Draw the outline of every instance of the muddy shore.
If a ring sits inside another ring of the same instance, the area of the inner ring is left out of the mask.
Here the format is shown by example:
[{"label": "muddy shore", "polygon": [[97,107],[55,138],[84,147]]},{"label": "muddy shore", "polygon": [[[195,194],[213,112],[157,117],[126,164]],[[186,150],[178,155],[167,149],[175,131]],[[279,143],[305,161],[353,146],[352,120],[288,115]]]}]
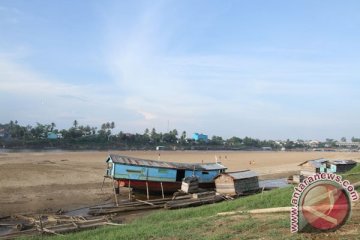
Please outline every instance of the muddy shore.
[{"label": "muddy shore", "polygon": [[[60,151],[52,152],[24,152],[18,153],[0,152],[0,216],[17,213],[38,212],[48,212],[60,210],[67,211],[74,209],[113,201],[111,184],[108,179],[102,191],[101,187],[105,170],[105,161],[109,153],[108,151],[88,151],[82,152]],[[281,178],[299,170],[298,165],[303,161],[320,158],[341,159],[352,159],[360,162],[360,153],[342,152],[250,152],[222,151],[218,152],[212,151],[131,151],[123,152],[113,151],[112,153],[148,159],[178,162],[214,162],[216,158],[228,167],[228,171],[250,169],[256,171],[262,179]],[[124,192],[121,197],[128,195]]]}]

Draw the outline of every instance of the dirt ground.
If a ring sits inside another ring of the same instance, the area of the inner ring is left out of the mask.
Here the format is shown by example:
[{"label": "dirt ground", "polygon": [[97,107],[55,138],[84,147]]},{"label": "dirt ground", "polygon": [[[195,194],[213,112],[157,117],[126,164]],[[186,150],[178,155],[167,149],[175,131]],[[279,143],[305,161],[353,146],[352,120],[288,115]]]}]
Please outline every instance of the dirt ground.
[{"label": "dirt ground", "polygon": [[[106,166],[105,161],[110,152],[104,151],[85,151],[81,152],[59,151],[50,152],[24,152],[18,153],[0,152],[0,217],[15,213],[40,212],[51,212],[61,209],[66,211],[86,206],[90,206],[113,201],[112,188],[108,179],[102,192],[101,187]],[[360,162],[360,153],[346,152],[270,152],[208,151],[123,151],[119,152],[113,151],[112,153],[148,159],[178,162],[214,162],[216,158],[228,167],[228,171],[232,171],[250,169],[255,171],[264,178],[286,177],[291,172],[299,170],[298,165],[304,161],[318,158],[341,159],[352,159]],[[126,193],[119,197],[127,198]]]}]

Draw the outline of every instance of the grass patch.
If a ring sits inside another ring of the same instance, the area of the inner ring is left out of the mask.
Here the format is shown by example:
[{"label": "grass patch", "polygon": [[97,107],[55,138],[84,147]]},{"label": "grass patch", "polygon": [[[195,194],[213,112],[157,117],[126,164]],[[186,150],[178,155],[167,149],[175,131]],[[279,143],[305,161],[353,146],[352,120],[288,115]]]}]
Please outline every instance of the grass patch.
[{"label": "grass patch", "polygon": [[[231,201],[222,202],[217,204],[207,205],[199,207],[175,210],[161,210],[135,220],[131,223],[125,226],[119,227],[107,227],[65,235],[64,237],[58,236],[51,237],[51,239],[144,239],[233,239],[235,234],[240,233],[237,229],[236,232],[232,226],[237,224],[237,222],[223,223],[216,220],[225,218],[216,216],[217,213],[238,210],[243,210],[260,208],[289,206],[292,191],[292,187],[288,187],[241,198]],[[243,228],[252,228],[251,238],[257,233],[259,238],[262,231],[254,231],[254,226],[257,226],[256,219],[248,223],[247,220],[240,224],[244,224]],[[40,239],[36,237],[32,239]]]},{"label": "grass patch", "polygon": [[[222,240],[229,239],[312,239],[315,237],[319,239],[333,237],[338,238],[337,233],[330,233],[313,235],[311,234],[291,234],[289,230],[289,213],[279,214],[250,216],[249,214],[243,214],[232,216],[224,216],[220,217],[215,214],[230,211],[289,206],[291,197],[293,192],[293,187],[287,187],[237,199],[233,201],[228,201],[220,203],[193,208],[174,210],[162,210],[152,213],[147,216],[137,219],[127,225],[119,227],[107,227],[64,235],[66,236],[45,237],[53,240],[62,239],[152,239],[193,239],[197,240],[204,239],[218,239]],[[360,180],[360,164],[342,176],[347,179],[353,183]],[[358,222],[350,221],[349,226],[350,232],[354,229],[360,229]],[[349,239],[353,239],[354,234],[343,235],[341,236]],[[32,239],[44,239],[44,237],[36,237]]]},{"label": "grass patch", "polygon": [[343,178],[350,181],[351,183],[355,183],[360,182],[360,164],[358,163],[355,167],[346,173],[341,175],[343,176]]}]

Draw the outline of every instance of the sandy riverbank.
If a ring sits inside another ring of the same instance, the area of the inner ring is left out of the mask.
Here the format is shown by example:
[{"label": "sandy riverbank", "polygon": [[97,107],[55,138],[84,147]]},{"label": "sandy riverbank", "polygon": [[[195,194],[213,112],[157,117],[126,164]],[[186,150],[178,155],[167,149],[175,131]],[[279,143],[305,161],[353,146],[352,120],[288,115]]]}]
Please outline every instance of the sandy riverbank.
[{"label": "sandy riverbank", "polygon": [[[56,151],[54,152],[33,152],[11,153],[6,152],[0,153],[0,216],[20,212],[39,212],[47,210],[55,211],[59,209],[67,210],[101,203],[111,200],[111,188],[108,181],[103,191],[100,190],[105,170],[105,161],[109,152],[90,151],[80,152]],[[112,153],[137,157],[147,159],[180,162],[215,162],[215,156],[231,171],[250,169],[256,171],[261,175],[286,176],[290,172],[298,170],[298,164],[304,161],[317,158],[344,159],[352,159],[360,161],[360,153],[336,152],[248,152],[222,151],[218,152],[212,151],[135,151],[121,152],[113,151]]]}]

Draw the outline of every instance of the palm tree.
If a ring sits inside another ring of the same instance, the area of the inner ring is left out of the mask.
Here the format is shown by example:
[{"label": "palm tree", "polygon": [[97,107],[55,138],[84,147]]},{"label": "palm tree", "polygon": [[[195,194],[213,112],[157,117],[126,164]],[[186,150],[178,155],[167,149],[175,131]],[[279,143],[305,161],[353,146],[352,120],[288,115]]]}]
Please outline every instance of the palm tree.
[{"label": "palm tree", "polygon": [[53,132],[53,131],[56,126],[56,125],[53,121],[51,124],[51,132]]}]

